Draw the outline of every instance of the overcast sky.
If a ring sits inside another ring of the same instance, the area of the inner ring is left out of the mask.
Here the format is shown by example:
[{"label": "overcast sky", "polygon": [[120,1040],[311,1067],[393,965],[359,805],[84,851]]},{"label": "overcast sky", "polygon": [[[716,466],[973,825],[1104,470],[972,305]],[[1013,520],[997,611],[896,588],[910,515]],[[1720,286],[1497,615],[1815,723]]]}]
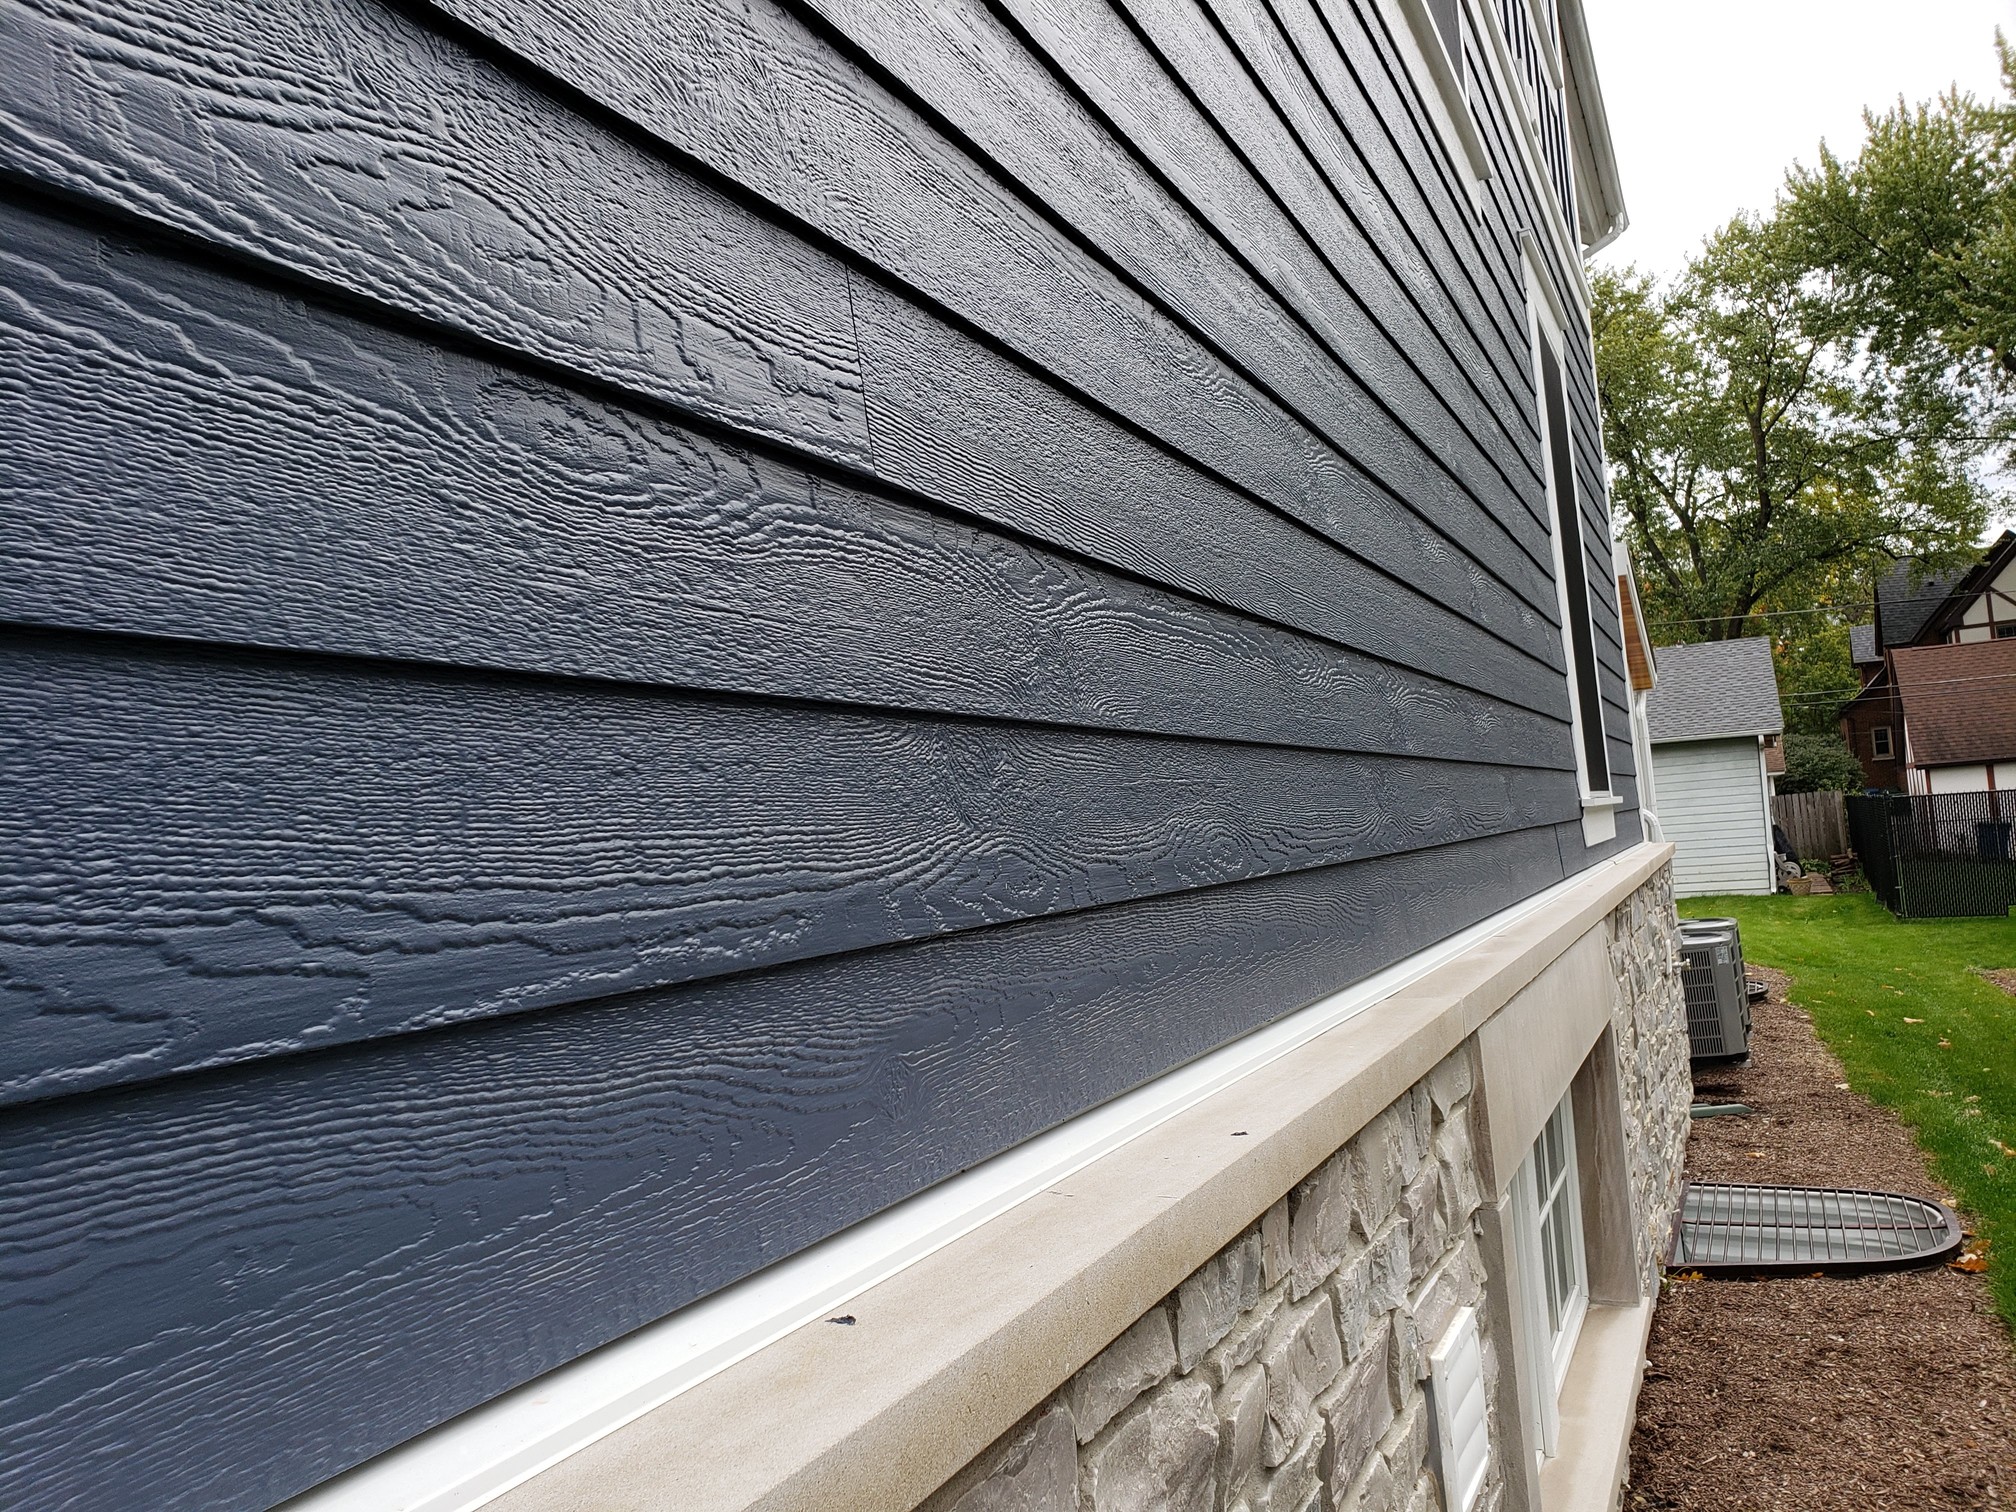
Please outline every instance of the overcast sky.
[{"label": "overcast sky", "polygon": [[1739,209],[1767,207],[1792,160],[1813,163],[1820,139],[1848,154],[1862,139],[1861,110],[1897,99],[1928,99],[1953,83],[1984,96],[2000,89],[1992,41],[1997,25],[2016,38],[2016,0],[1692,0],[1678,7],[1637,0],[1584,0],[1630,217],[1629,228],[1601,258],[1671,274],[1706,235]]}]

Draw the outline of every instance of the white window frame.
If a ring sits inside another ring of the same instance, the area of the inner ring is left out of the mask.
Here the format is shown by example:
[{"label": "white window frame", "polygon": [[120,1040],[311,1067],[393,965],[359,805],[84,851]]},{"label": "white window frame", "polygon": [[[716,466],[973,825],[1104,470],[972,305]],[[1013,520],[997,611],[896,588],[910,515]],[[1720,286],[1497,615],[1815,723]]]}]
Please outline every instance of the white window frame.
[{"label": "white window frame", "polygon": [[[1571,733],[1585,844],[1594,845],[1616,838],[1616,813],[1623,801],[1614,788],[1614,774],[1606,748],[1604,788],[1594,786],[1586,749],[1586,737],[1565,554],[1563,550],[1562,508],[1580,509],[1573,477],[1557,481],[1553,462],[1552,431],[1543,379],[1542,342],[1550,348],[1565,388],[1567,378],[1565,328],[1568,320],[1536,263],[1529,242],[1524,257],[1528,296],[1531,369],[1535,385],[1536,418],[1541,444],[1543,481],[1548,502],[1550,545],[1571,720]],[[1590,668],[1601,708],[1600,663]],[[1593,601],[1583,607],[1591,622],[1593,642]]]},{"label": "white window frame", "polygon": [[1475,210],[1481,214],[1484,187],[1492,177],[1490,159],[1471,107],[1463,38],[1481,36],[1469,0],[1456,0],[1459,34],[1452,52],[1442,35],[1426,0],[1382,0],[1389,30]]},{"label": "white window frame", "polygon": [[[1512,1190],[1513,1239],[1519,1250],[1519,1308],[1532,1359],[1540,1367],[1529,1382],[1530,1405],[1540,1430],[1539,1455],[1548,1458],[1558,1453],[1560,1430],[1558,1399],[1589,1307],[1589,1288],[1571,1093],[1560,1101],[1515,1177]],[[1561,1264],[1549,1266],[1550,1251]]]}]

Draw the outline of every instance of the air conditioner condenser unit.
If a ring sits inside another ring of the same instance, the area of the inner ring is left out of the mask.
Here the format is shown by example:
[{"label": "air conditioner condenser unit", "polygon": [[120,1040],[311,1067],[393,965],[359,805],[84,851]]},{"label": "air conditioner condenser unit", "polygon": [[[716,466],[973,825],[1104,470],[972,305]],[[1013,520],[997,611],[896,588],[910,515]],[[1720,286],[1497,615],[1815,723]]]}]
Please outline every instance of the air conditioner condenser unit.
[{"label": "air conditioner condenser unit", "polygon": [[1686,1003],[1691,1057],[1695,1060],[1727,1060],[1747,1055],[1751,1023],[1740,937],[1733,920],[1684,921],[1681,933],[1682,980]]}]

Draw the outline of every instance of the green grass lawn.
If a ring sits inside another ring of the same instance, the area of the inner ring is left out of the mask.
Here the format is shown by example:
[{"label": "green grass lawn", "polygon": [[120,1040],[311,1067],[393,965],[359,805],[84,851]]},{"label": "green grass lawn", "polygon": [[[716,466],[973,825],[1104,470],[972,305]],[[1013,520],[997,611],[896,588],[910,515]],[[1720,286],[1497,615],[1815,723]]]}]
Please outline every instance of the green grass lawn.
[{"label": "green grass lawn", "polygon": [[1870,894],[1813,897],[1714,897],[1683,900],[1685,916],[1732,916],[1740,922],[1745,958],[1792,974],[1792,999],[1811,1012],[1820,1035],[1842,1060],[1852,1088],[1900,1112],[1931,1156],[1935,1173],[1978,1220],[1989,1245],[1990,1276],[2003,1317],[2016,1326],[2016,999],[1968,968],[2016,968],[2016,919],[1930,919],[1899,922]]}]

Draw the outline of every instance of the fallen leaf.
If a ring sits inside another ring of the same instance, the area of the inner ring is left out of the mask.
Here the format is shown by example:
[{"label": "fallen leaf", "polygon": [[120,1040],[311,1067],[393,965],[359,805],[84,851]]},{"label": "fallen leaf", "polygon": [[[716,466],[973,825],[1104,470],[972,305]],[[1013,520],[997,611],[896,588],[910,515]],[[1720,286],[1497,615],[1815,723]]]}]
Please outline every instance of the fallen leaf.
[{"label": "fallen leaf", "polygon": [[1868,1016],[1873,1017],[1877,1016],[1874,1010],[1865,1010]]},{"label": "fallen leaf", "polygon": [[1834,1085],[1837,1090],[1850,1090],[1850,1084],[1846,1083],[1836,1083]]},{"label": "fallen leaf", "polygon": [[1917,1018],[1905,1016],[1902,1021],[1907,1024],[1920,1024],[1925,1021],[1921,1018]]},{"label": "fallen leaf", "polygon": [[1964,1250],[1961,1256],[1948,1264],[1948,1268],[1968,1273],[1983,1273],[1988,1267],[1985,1246]]}]

